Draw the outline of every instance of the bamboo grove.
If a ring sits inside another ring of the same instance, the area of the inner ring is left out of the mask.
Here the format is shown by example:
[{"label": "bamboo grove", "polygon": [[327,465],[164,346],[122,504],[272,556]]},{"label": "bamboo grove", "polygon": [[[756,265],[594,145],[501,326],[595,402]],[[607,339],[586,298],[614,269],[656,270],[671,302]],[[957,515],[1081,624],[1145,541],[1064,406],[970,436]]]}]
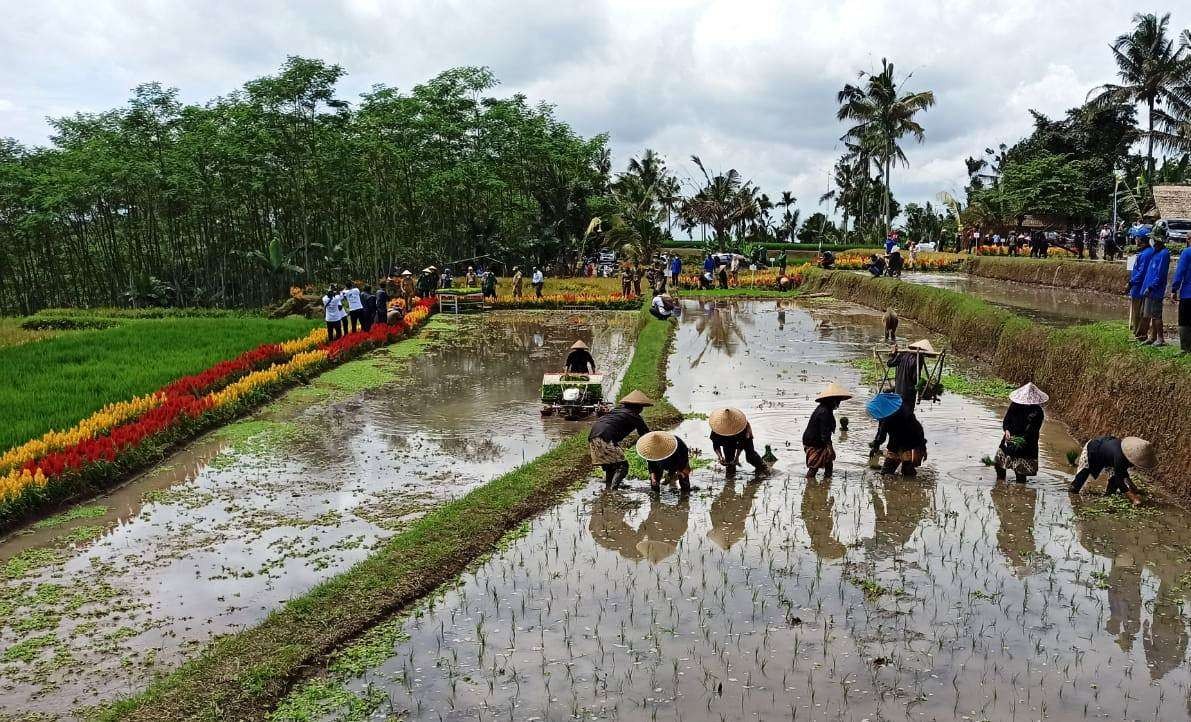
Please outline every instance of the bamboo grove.
[{"label": "bamboo grove", "polygon": [[29,313],[44,306],[153,305],[259,306],[284,295],[288,285],[374,277],[387,268],[486,255],[509,261],[534,262],[580,254],[587,223],[596,211],[587,205],[607,191],[608,169],[607,137],[581,138],[546,105],[531,106],[523,96],[491,97],[497,80],[484,68],[453,68],[407,92],[378,85],[352,105],[335,95],[344,69],[315,60],[291,56],[277,74],[252,80],[236,91],[201,105],[181,104],[175,91],[154,83],[137,87],[125,107],[55,119],[51,147],[30,149],[0,138],[0,313]]}]

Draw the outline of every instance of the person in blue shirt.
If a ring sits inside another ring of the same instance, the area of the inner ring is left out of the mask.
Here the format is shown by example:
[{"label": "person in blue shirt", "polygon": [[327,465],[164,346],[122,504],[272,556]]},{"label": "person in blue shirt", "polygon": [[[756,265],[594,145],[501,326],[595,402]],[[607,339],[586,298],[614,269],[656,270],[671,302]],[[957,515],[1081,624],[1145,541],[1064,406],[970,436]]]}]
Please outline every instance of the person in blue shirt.
[{"label": "person in blue shirt", "polygon": [[708,253],[703,264],[703,268],[705,272],[709,272],[714,274],[716,267],[716,263],[712,255]]},{"label": "person in blue shirt", "polygon": [[1178,304],[1178,322],[1180,346],[1182,354],[1191,354],[1191,245],[1188,245],[1180,254],[1172,284],[1172,296]]},{"label": "person in blue shirt", "polygon": [[1127,290],[1130,301],[1130,309],[1129,320],[1130,330],[1138,340],[1145,340],[1145,334],[1142,311],[1144,295],[1142,291],[1142,285],[1150,258],[1153,254],[1153,250],[1150,246],[1148,239],[1139,238],[1138,241],[1142,248],[1135,258]]},{"label": "person in blue shirt", "polygon": [[679,279],[682,266],[681,258],[676,254],[670,259],[669,272],[671,279],[671,286],[676,289],[679,287]]},{"label": "person in blue shirt", "polygon": [[1165,236],[1159,233],[1152,236],[1153,252],[1149,260],[1143,283],[1143,322],[1148,328],[1147,339],[1143,342],[1147,345],[1165,346],[1163,322],[1163,308],[1169,272],[1170,252],[1165,246]]}]

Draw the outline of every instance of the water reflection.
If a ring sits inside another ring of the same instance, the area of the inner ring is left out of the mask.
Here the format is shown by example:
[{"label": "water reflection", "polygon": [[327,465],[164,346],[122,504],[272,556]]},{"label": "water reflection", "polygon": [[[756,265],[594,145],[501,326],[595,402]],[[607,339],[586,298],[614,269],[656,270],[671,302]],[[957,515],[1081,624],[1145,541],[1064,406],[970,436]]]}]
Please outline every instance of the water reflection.
[{"label": "water reflection", "polygon": [[588,527],[593,539],[602,547],[633,561],[646,560],[653,564],[660,563],[674,554],[688,526],[690,513],[690,498],[685,494],[672,503],[657,495],[650,495],[648,516],[635,528],[625,520],[625,515],[641,507],[641,498],[618,491],[605,490],[593,501]]},{"label": "water reflection", "polygon": [[990,491],[991,500],[999,521],[997,533],[997,545],[1016,576],[1023,577],[1028,574],[1031,558],[1035,552],[1036,544],[1034,532],[1037,491],[1032,487],[1014,482],[997,482]]},{"label": "water reflection", "polygon": [[761,482],[757,481],[746,482],[739,493],[734,482],[730,477],[710,506],[710,519],[713,527],[706,536],[719,547],[727,551],[744,537],[746,524],[753,507],[754,501],[761,486]]},{"label": "water reflection", "polygon": [[835,537],[836,520],[835,499],[831,494],[832,476],[821,480],[816,479],[808,482],[803,492],[800,513],[810,539],[810,546],[816,557],[824,561],[832,561],[844,558],[848,548]]}]

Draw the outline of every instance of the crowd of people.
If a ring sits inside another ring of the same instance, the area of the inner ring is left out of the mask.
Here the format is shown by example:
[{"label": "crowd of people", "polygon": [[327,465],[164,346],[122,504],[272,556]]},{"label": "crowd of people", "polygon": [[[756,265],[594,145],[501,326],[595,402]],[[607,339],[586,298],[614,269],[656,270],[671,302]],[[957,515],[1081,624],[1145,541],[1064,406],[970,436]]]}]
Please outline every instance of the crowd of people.
[{"label": "crowd of people", "polygon": [[1191,245],[1180,252],[1173,277],[1170,273],[1171,251],[1167,248],[1164,234],[1160,231],[1138,238],[1139,251],[1131,260],[1130,274],[1126,292],[1130,300],[1129,315],[1129,329],[1140,344],[1160,347],[1166,345],[1164,329],[1164,303],[1168,293],[1177,306],[1177,321],[1180,349],[1183,354],[1191,354]]}]

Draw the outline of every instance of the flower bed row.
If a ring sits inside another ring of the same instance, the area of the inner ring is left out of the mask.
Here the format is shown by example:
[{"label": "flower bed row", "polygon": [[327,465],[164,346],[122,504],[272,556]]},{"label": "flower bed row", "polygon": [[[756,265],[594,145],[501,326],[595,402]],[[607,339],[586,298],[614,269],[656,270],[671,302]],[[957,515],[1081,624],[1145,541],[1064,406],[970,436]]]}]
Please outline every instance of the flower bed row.
[{"label": "flower bed row", "polygon": [[350,334],[328,344],[325,330],[317,329],[304,337],[281,344],[267,344],[216,365],[203,372],[174,381],[153,394],[110,405],[66,431],[52,432],[10,450],[0,457],[0,531],[49,505],[110,484],[132,471],[163,457],[171,446],[236,417],[298,379],[343,362],[364,351],[393,342],[423,323],[432,311],[432,301],[419,302],[402,323],[376,325],[369,332]]},{"label": "flower bed row", "polygon": [[515,299],[510,295],[499,295],[491,305],[498,309],[540,309],[547,310],[578,306],[593,308],[600,310],[638,310],[642,304],[639,298],[627,297],[620,294],[588,294],[578,293],[544,294],[542,298],[535,298],[530,290],[519,299]]}]

